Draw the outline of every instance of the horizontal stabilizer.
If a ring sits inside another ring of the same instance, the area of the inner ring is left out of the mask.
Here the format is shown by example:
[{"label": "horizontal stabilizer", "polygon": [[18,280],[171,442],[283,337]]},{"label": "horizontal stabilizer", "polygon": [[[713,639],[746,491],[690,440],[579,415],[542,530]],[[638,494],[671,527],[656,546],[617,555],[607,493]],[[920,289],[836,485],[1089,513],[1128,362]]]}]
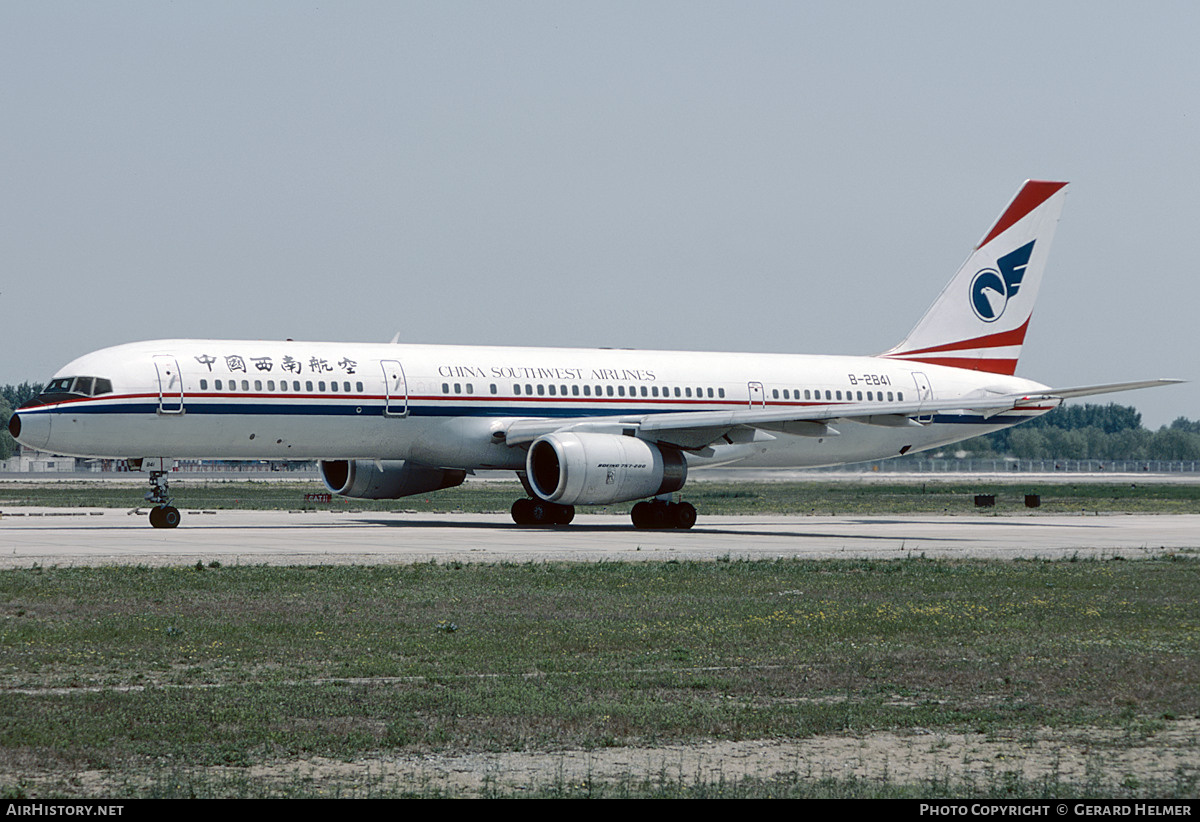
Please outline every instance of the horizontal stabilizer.
[{"label": "horizontal stabilizer", "polygon": [[1087,386],[1059,389],[1049,389],[1045,392],[1030,395],[1029,399],[1034,402],[1049,399],[1067,399],[1155,387],[1183,383],[1185,380],[1164,378],[1153,380]]}]

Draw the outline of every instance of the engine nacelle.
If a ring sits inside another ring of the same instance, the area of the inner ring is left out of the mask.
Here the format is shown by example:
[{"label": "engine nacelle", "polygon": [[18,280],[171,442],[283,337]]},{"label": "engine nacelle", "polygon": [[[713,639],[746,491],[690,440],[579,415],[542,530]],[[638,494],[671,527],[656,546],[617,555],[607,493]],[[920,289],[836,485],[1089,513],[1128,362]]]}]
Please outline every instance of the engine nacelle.
[{"label": "engine nacelle", "polygon": [[661,449],[655,445],[634,437],[609,434],[560,432],[542,436],[533,442],[527,457],[527,477],[535,493],[544,500],[565,505],[592,505],[629,501],[677,491],[685,484],[687,473],[686,462],[679,451]]},{"label": "engine nacelle", "polygon": [[466,470],[437,468],[407,461],[382,461],[378,463],[373,460],[321,460],[319,464],[320,475],[325,485],[331,492],[348,497],[366,499],[391,499],[458,486],[462,484],[466,474]]}]

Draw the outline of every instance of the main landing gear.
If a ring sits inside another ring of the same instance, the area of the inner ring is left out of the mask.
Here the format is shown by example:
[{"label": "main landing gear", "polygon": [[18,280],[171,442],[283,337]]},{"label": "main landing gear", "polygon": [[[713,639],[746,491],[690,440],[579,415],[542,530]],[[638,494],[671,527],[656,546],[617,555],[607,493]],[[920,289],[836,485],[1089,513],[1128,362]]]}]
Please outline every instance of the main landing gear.
[{"label": "main landing gear", "polygon": [[516,500],[511,509],[511,515],[515,523],[519,525],[567,525],[573,520],[575,513],[574,506],[564,505],[549,502],[535,498],[524,498]]},{"label": "main landing gear", "polygon": [[168,484],[165,471],[151,471],[149,481],[152,489],[143,497],[156,507],[151,508],[149,517],[151,525],[156,528],[174,528],[178,526],[181,518],[179,510],[170,504]]},{"label": "main landing gear", "polygon": [[[631,514],[633,525],[639,529],[691,529],[696,522],[697,514],[695,507],[687,502],[675,503],[656,499],[637,503],[633,508]],[[512,504],[511,513],[514,522],[519,525],[534,526],[567,525],[573,520],[575,513],[574,506],[547,502],[537,498],[521,498]]]},{"label": "main landing gear", "polygon": [[691,529],[696,522],[697,512],[694,506],[686,502],[675,503],[657,499],[639,502],[632,509],[631,516],[635,529]]}]

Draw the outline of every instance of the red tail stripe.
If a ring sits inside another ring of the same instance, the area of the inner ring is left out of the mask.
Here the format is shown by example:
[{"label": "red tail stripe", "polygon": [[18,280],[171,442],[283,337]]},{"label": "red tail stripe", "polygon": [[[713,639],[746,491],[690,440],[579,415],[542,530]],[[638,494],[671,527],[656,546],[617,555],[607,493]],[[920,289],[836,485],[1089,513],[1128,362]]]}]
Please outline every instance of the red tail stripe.
[{"label": "red tail stripe", "polygon": [[1061,182],[1033,181],[1029,180],[1024,186],[992,229],[977,248],[982,247],[1027,215],[1068,183]]},{"label": "red tail stripe", "polygon": [[895,352],[895,356],[903,356],[940,352],[956,351],[972,349],[1005,347],[1022,345],[1031,319],[1030,316],[1019,328],[967,340],[939,345],[918,350]]},{"label": "red tail stripe", "polygon": [[900,355],[907,361],[914,361],[934,365],[941,365],[968,370],[981,371],[1012,376],[1016,373],[1017,358],[1006,359],[935,357],[910,357],[906,355]]}]

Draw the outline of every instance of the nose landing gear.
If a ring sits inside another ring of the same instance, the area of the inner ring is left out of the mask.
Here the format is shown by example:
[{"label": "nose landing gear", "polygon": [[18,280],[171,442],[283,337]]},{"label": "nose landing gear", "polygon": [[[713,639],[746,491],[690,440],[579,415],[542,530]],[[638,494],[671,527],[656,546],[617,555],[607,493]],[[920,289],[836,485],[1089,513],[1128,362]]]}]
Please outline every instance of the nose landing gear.
[{"label": "nose landing gear", "polygon": [[170,504],[168,483],[165,471],[151,471],[149,481],[152,489],[143,497],[155,506],[150,510],[149,518],[151,525],[156,528],[174,528],[178,526],[181,518],[179,510]]}]

